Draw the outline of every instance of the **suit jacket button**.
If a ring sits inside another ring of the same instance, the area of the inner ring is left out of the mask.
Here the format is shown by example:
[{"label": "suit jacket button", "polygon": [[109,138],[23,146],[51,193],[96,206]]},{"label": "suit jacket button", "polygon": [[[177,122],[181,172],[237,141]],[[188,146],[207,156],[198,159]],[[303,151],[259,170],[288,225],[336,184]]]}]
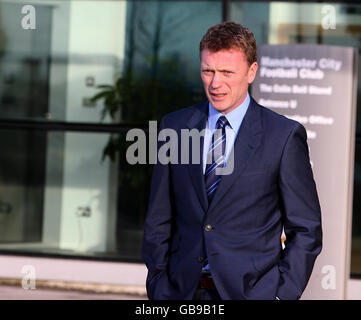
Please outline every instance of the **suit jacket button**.
[{"label": "suit jacket button", "polygon": [[211,231],[212,230],[212,226],[209,224],[208,223],[205,227],[205,231]]},{"label": "suit jacket button", "polygon": [[199,256],[198,259],[199,262],[203,262],[204,260],[205,259],[201,256]]}]

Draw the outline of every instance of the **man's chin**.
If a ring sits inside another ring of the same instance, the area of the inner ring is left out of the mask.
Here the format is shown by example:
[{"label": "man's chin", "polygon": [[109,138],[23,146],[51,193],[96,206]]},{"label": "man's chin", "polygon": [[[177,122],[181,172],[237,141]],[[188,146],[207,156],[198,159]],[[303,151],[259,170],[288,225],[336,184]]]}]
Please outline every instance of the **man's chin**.
[{"label": "man's chin", "polygon": [[211,101],[211,103],[214,109],[216,109],[218,111],[223,113],[224,112],[232,108],[227,104],[223,103],[222,103]]}]

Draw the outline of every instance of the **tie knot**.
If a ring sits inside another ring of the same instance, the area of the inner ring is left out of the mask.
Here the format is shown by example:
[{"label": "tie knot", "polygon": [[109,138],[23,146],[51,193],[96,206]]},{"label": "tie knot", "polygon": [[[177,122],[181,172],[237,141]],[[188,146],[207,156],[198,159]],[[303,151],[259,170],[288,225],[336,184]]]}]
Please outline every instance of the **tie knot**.
[{"label": "tie knot", "polygon": [[222,129],[226,127],[226,125],[230,124],[229,123],[226,117],[224,116],[222,116],[218,118],[216,125],[216,129]]}]

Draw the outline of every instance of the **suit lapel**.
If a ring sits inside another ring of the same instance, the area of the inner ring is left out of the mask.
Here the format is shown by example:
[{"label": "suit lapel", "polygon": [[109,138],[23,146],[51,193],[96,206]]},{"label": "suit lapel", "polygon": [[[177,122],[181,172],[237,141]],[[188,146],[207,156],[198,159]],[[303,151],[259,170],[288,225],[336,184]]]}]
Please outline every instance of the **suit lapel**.
[{"label": "suit lapel", "polygon": [[[251,97],[251,101],[233,146],[234,164],[234,169],[232,173],[227,175],[223,175],[217,191],[216,192],[208,209],[209,213],[213,209],[222,198],[238,177],[245,169],[249,160],[256,150],[261,141],[262,135],[262,125],[260,109],[256,102]],[[227,166],[231,162],[228,159]],[[231,153],[230,157],[232,157]]]},{"label": "suit lapel", "polygon": [[[200,163],[194,165],[191,160],[192,158],[192,147],[190,143],[190,164],[187,166],[189,171],[190,177],[202,207],[206,212],[208,205],[207,194],[206,194],[204,178],[203,173],[203,154],[204,136],[202,136],[200,140]],[[207,127],[206,126],[208,115],[208,102],[200,104],[188,122],[187,125],[189,129],[196,129],[200,132]]]}]

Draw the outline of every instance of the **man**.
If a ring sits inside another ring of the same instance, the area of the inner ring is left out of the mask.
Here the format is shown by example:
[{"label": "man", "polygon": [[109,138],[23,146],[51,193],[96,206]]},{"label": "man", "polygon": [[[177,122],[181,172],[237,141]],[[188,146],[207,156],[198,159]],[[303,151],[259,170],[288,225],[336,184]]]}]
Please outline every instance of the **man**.
[{"label": "man", "polygon": [[[306,132],[302,125],[275,113],[257,104],[248,94],[248,87],[254,80],[258,66],[255,40],[251,31],[237,23],[227,22],[210,27],[200,43],[201,75],[208,101],[166,115],[162,120],[161,129],[167,128],[175,130],[179,136],[182,129],[206,130],[200,146],[202,157],[201,163],[157,163],[154,168],[149,205],[145,224],[143,246],[143,258],[148,268],[147,291],[149,299],[299,299],[311,274],[315,260],[321,249],[322,236],[320,207],[309,159]],[[214,169],[225,168],[231,161],[234,167],[231,174],[216,174]],[[281,236],[283,229],[286,236],[285,249],[282,248]]]}]

